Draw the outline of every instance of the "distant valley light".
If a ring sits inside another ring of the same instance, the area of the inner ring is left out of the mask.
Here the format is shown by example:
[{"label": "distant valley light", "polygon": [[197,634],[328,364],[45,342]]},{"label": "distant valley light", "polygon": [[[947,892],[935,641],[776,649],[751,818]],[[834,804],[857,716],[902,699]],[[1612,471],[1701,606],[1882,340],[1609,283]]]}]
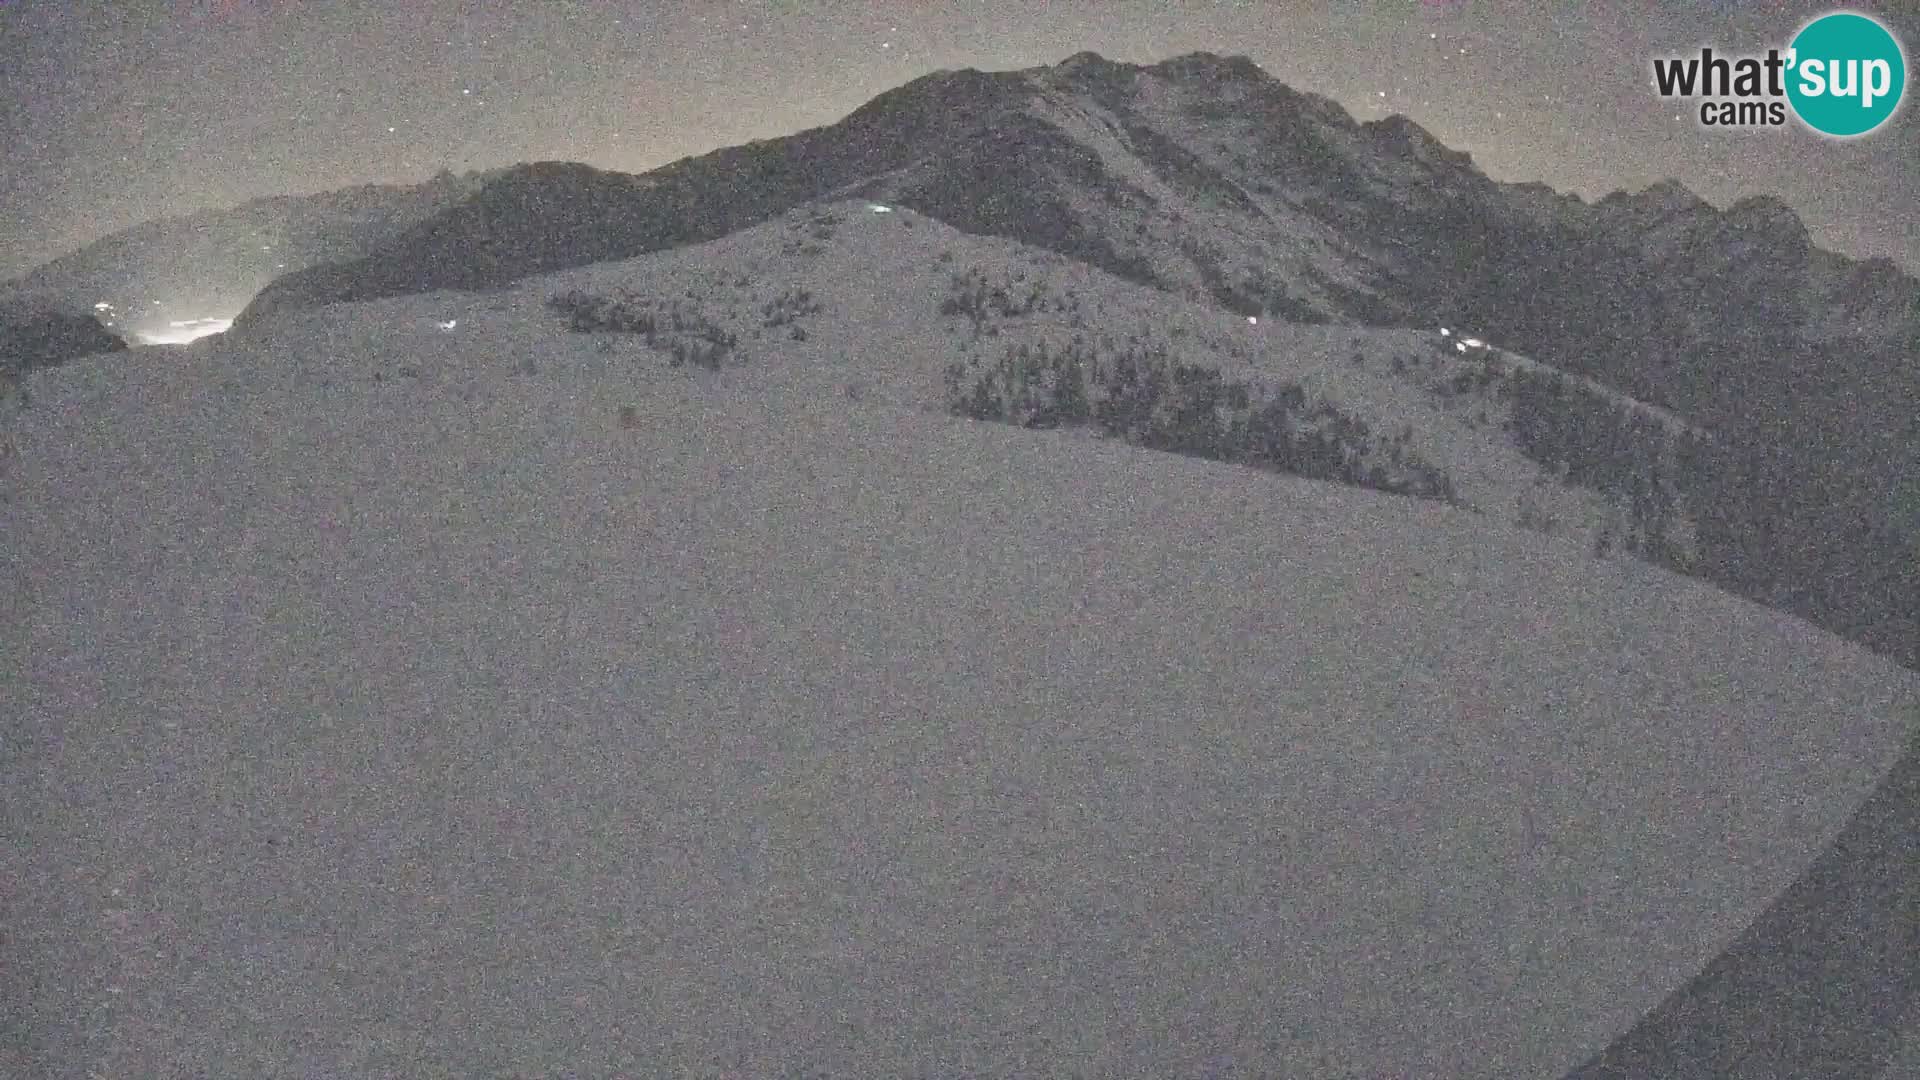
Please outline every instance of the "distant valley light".
[{"label": "distant valley light", "polygon": [[222,333],[231,328],[233,320],[229,318],[202,318],[170,321],[166,330],[135,332],[143,345],[171,345],[184,344],[212,335]]}]

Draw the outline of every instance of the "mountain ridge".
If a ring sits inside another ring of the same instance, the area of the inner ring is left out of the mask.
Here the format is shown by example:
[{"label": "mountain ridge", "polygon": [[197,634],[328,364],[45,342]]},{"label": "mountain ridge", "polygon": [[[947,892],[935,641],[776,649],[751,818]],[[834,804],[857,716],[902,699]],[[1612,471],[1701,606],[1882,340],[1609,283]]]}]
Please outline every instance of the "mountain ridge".
[{"label": "mountain ridge", "polygon": [[501,289],[530,276],[708,242],[829,199],[861,198],[912,210],[966,232],[1030,244],[1136,283],[1250,318],[1300,323],[1456,330],[1683,418],[1723,439],[1707,574],[1746,597],[1798,596],[1810,587],[1840,591],[1815,605],[1829,626],[1877,584],[1920,607],[1907,558],[1920,534],[1920,421],[1904,403],[1920,398],[1920,284],[1883,263],[1860,264],[1812,247],[1804,224],[1777,199],[1745,199],[1722,211],[1671,179],[1588,203],[1535,186],[1500,184],[1403,116],[1359,123],[1334,101],[1284,85],[1248,59],[1201,52],[1142,66],[1081,52],[1058,64],[1005,72],[937,71],[880,94],[835,124],[683,160],[635,177],[564,162],[507,169],[355,262],[321,264],[275,280],[241,314],[240,329],[319,305],[449,289]]},{"label": "mountain ridge", "polygon": [[[1503,187],[1475,169],[1469,155],[1449,149],[1414,122],[1399,115],[1359,124],[1336,103],[1275,81],[1249,59],[1198,52],[1148,65],[1124,64],[1084,51],[1056,65],[1002,72],[963,69],[930,73],[877,96],[836,124],[679,161],[648,173],[655,199],[671,193],[670,209],[708,221],[705,228],[638,230],[581,251],[574,258],[627,257],[764,219],[807,200],[844,190],[892,198],[945,220],[942,210],[982,228],[1029,226],[1025,240],[1085,250],[1079,257],[1171,287],[1180,283],[1128,256],[1123,238],[1090,235],[1090,223],[1047,229],[1039,207],[1026,216],[956,201],[950,189],[917,192],[891,175],[909,165],[961,167],[952,144],[979,141],[1038,159],[1013,162],[1015,175],[1056,187],[1044,166],[1081,177],[1107,202],[1157,202],[1106,169],[1066,150],[1060,126],[1017,113],[1059,91],[1079,91],[1125,140],[1127,125],[1177,146],[1151,107],[1142,108],[1141,88],[1183,94],[1181,117],[1218,122],[1258,120],[1266,136],[1241,139],[1262,166],[1235,180],[1233,164],[1199,146],[1185,147],[1182,162],[1154,162],[1152,147],[1139,147],[1148,174],[1177,186],[1180,172],[1245,192],[1254,203],[1276,194],[1281,204],[1246,209],[1253,218],[1304,209],[1322,221],[1295,221],[1288,232],[1322,233],[1315,225],[1356,226],[1370,223],[1338,203],[1377,201],[1384,192],[1424,200],[1402,210],[1437,212],[1446,226],[1446,209],[1481,215],[1504,237],[1529,218],[1497,197]],[[1804,225],[1778,201],[1748,199],[1720,212],[1674,181],[1662,181],[1641,192],[1611,194],[1576,214],[1605,236],[1656,229],[1675,217],[1736,222],[1741,237],[1751,239],[1756,225],[1804,235]],[[308,303],[336,294],[364,298],[392,289],[453,286],[454,270],[411,274],[379,268],[376,259],[355,267],[373,279],[354,287],[349,273],[330,274],[306,286]],[[511,252],[456,231],[441,236],[442,243],[475,242],[475,255],[490,267],[475,279],[494,281],[559,265],[566,258],[536,249],[516,269]],[[1428,256],[1397,269],[1413,278],[1474,236],[1470,227],[1446,244],[1359,235]],[[1441,290],[1441,311],[1395,310],[1397,317],[1437,321],[1472,317],[1471,306]],[[1315,314],[1378,321],[1367,303],[1324,298]],[[725,213],[686,190],[703,182],[748,206]],[[825,178],[812,186],[780,174],[782,162],[798,158],[812,163]],[[390,252],[390,258],[428,257],[429,239],[416,238]],[[1401,168],[1383,170],[1369,151],[1404,159]],[[1344,186],[1360,199],[1328,199],[1326,190]],[[549,166],[521,166],[530,185]],[[301,294],[298,282],[285,282],[270,292]],[[1532,222],[1553,233],[1571,222]],[[1386,221],[1403,232],[1419,222]],[[1763,206],[1774,212],[1755,219],[1749,212]],[[1910,277],[1899,285],[1920,296]],[[1010,192],[992,192],[1004,204]]]}]

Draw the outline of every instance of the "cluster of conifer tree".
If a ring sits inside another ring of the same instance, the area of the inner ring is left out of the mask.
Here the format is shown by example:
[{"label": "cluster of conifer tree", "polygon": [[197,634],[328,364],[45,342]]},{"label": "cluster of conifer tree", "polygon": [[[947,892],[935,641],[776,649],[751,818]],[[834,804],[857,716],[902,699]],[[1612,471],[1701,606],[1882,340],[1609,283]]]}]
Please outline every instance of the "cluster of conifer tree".
[{"label": "cluster of conifer tree", "polygon": [[705,317],[696,309],[689,309],[676,300],[664,305],[637,297],[594,296],[579,290],[570,290],[550,298],[546,306],[568,318],[571,331],[585,333],[622,333],[639,335],[649,347],[666,354],[672,367],[691,364],[715,371],[737,344],[737,337]]},{"label": "cluster of conifer tree", "polygon": [[[1696,431],[1672,434],[1656,419],[1584,383],[1549,372],[1522,370],[1508,374],[1500,391],[1511,405],[1508,430],[1527,456],[1577,483],[1624,499],[1631,511],[1626,547],[1640,557],[1695,575],[1747,599],[1788,612],[1912,666],[1920,666],[1920,559],[1913,543],[1842,496],[1848,481],[1836,471],[1829,476],[1816,448],[1787,446],[1765,425],[1723,426],[1709,437]],[[1693,557],[1683,560],[1670,540],[1672,524],[1681,513],[1694,524]]]},{"label": "cluster of conifer tree", "polygon": [[1080,340],[1055,350],[1044,343],[1011,345],[992,365],[956,361],[945,372],[948,407],[959,416],[1039,427],[1091,424],[1108,435],[1140,446],[1419,497],[1454,501],[1455,493],[1447,473],[1409,452],[1405,436],[1378,441],[1365,423],[1324,402],[1309,407],[1305,391],[1296,381],[1273,386],[1226,380],[1217,369],[1175,361],[1163,347],[1131,344],[1106,354]]}]

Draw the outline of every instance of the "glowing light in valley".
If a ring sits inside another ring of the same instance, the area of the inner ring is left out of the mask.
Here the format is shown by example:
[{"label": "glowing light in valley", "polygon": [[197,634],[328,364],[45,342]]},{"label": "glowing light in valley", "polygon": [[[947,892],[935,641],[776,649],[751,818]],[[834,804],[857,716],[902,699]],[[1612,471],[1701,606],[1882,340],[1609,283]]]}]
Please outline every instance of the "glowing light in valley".
[{"label": "glowing light in valley", "polygon": [[444,331],[451,331],[458,325],[458,319],[437,322],[438,327]]},{"label": "glowing light in valley", "polygon": [[170,321],[167,330],[155,332],[135,332],[143,345],[173,345],[189,343],[198,339],[227,331],[232,325],[233,320],[229,318],[203,318]]},{"label": "glowing light in valley", "polygon": [[1248,316],[1247,321],[1249,325],[1258,325],[1258,318],[1255,316]]},{"label": "glowing light in valley", "polygon": [[874,213],[892,213],[892,208],[885,205],[874,203],[868,203],[869,210]]}]

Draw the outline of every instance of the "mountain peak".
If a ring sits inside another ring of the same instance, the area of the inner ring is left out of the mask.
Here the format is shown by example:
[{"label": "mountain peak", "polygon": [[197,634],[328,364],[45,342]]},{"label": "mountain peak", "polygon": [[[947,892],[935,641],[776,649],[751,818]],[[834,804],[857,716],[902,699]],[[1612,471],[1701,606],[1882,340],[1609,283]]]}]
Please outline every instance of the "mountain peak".
[{"label": "mountain peak", "polygon": [[1576,192],[1562,192],[1543,181],[1534,180],[1506,183],[1502,185],[1506,190],[1532,198],[1551,200],[1579,206],[1588,205],[1583,197]]},{"label": "mountain peak", "polygon": [[1147,70],[1159,75],[1175,78],[1197,77],[1211,81],[1226,80],[1259,81],[1268,78],[1263,69],[1249,57],[1242,55],[1225,56],[1207,51],[1198,51],[1161,61]]},{"label": "mountain peak", "polygon": [[1431,133],[1409,118],[1399,113],[1361,125],[1373,136],[1395,152],[1429,164],[1446,164],[1469,168],[1473,162],[1469,154],[1449,148]]},{"label": "mountain peak", "polygon": [[1071,71],[1092,68],[1098,69],[1125,66],[1114,61],[1109,60],[1093,50],[1083,50],[1070,56],[1056,65],[1056,70]]},{"label": "mountain peak", "polygon": [[1682,211],[1695,210],[1708,207],[1707,202],[1675,178],[1665,178],[1649,186],[1631,198],[1638,204],[1666,210]]},{"label": "mountain peak", "polygon": [[1141,70],[1138,66],[1108,59],[1091,50],[1086,50],[1074,54],[1053,67],[1038,69],[1041,83],[1062,87],[1069,87],[1091,92],[1099,100],[1114,100],[1124,96],[1126,88]]},{"label": "mountain peak", "polygon": [[1623,190],[1612,192],[1594,204],[1601,209],[1622,211],[1644,220],[1650,215],[1656,220],[1711,211],[1712,206],[1676,179],[1666,178],[1652,184],[1640,191],[1631,194]]},{"label": "mountain peak", "polygon": [[1756,195],[1741,199],[1728,208],[1727,216],[1740,223],[1769,231],[1778,231],[1786,233],[1805,233],[1805,225],[1796,213],[1786,204],[1776,197],[1769,195]]}]

